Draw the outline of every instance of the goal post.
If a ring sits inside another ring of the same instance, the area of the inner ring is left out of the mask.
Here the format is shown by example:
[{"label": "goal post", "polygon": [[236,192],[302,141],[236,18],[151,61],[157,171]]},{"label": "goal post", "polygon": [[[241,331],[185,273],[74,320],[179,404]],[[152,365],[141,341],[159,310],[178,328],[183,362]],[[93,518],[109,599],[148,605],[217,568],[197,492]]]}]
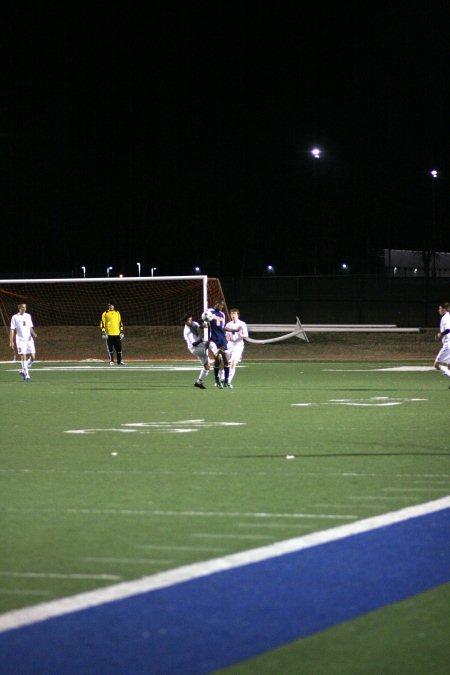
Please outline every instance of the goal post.
[{"label": "goal post", "polygon": [[0,280],[0,304],[4,318],[8,323],[17,310],[17,305],[25,302],[37,326],[97,326],[108,302],[112,302],[121,313],[126,326],[179,326],[182,322],[183,316],[190,313],[196,318],[219,297],[224,297],[219,278],[209,278],[205,275],[189,276],[90,278]]}]

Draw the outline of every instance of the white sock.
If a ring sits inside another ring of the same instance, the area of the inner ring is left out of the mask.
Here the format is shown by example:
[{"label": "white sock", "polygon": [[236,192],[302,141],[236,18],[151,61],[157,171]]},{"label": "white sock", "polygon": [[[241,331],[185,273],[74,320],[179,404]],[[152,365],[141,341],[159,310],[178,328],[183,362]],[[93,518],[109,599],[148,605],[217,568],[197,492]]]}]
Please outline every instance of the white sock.
[{"label": "white sock", "polygon": [[26,362],[27,369],[30,369],[32,365],[33,362],[30,356],[29,360],[28,358]]},{"label": "white sock", "polygon": [[208,375],[209,373],[209,368],[208,370],[204,368],[203,368],[198,379],[198,382],[202,382]]},{"label": "white sock", "polygon": [[439,368],[443,375],[450,377],[450,371],[448,367],[449,366],[439,365]]},{"label": "white sock", "polygon": [[231,382],[235,375],[236,369],[230,367],[230,370],[229,377],[228,381]]}]

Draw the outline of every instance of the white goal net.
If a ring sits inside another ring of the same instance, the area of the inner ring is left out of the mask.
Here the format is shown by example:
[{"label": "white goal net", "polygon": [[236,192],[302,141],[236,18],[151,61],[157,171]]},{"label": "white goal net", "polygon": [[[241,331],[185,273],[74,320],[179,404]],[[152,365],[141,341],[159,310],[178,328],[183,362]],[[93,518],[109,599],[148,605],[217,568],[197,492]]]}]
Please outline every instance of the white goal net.
[{"label": "white goal net", "polygon": [[180,325],[185,314],[189,313],[198,318],[203,310],[223,294],[219,280],[202,275],[181,277],[148,277],[79,279],[0,280],[0,311],[2,322],[8,327],[12,315],[16,313],[18,303],[25,303],[37,326],[97,326],[107,303],[112,302],[122,314],[127,326],[169,326]]}]

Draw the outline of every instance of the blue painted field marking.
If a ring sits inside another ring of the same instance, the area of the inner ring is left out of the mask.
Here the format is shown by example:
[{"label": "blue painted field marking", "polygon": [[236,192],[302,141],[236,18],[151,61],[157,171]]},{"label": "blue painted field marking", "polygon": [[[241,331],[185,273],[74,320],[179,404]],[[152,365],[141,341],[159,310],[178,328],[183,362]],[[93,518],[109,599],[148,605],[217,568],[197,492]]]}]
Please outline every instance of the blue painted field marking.
[{"label": "blue painted field marking", "polygon": [[[0,654],[5,672],[36,673],[78,673],[82,672],[174,674],[205,673],[238,662],[318,631],[447,582],[450,578],[450,509],[443,507],[428,514],[361,531],[361,522],[354,523],[356,534],[311,546],[179,583],[114,602],[110,602],[4,633],[0,637]],[[352,526],[342,526],[327,532],[332,533]],[[437,500],[436,504],[448,504],[448,500]]]}]

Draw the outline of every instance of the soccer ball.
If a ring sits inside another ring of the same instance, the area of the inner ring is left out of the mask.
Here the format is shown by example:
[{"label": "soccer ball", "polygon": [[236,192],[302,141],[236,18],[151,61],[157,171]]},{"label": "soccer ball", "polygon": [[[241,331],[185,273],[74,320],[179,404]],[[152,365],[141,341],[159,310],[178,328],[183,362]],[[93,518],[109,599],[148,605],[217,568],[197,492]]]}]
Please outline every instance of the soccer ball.
[{"label": "soccer ball", "polygon": [[210,309],[208,309],[204,312],[203,312],[201,316],[202,320],[209,322],[213,320],[214,316],[214,314],[212,310]]}]

